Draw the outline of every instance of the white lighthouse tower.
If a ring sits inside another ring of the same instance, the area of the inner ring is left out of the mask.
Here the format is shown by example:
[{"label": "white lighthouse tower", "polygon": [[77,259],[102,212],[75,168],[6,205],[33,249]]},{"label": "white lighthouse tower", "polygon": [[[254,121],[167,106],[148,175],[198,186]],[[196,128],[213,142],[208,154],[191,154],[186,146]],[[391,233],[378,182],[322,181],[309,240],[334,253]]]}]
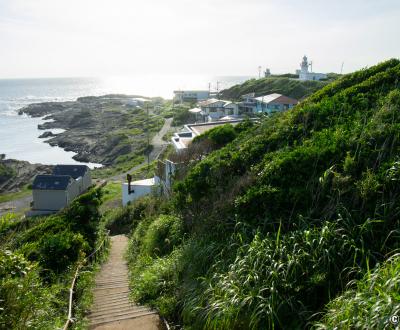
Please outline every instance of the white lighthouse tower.
[{"label": "white lighthouse tower", "polygon": [[302,62],[300,64],[300,68],[299,79],[302,80],[308,80],[308,76],[309,72],[308,67],[309,67],[308,60],[306,55],[304,55],[303,58]]},{"label": "white lighthouse tower", "polygon": [[[326,74],[322,73],[316,73],[312,72],[312,62],[309,63],[306,55],[304,55],[303,58],[302,62],[300,64],[300,70],[297,71],[299,75],[299,79],[302,80],[318,80],[327,78]],[[308,70],[311,65],[311,71]]]}]

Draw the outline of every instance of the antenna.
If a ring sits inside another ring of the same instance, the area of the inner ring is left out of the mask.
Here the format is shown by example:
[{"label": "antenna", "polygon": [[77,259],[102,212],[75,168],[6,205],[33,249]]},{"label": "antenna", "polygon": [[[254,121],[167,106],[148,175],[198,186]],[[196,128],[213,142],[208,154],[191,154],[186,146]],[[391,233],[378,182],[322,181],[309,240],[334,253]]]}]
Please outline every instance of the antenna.
[{"label": "antenna", "polygon": [[342,62],[340,73],[341,75],[343,72],[344,62]]},{"label": "antenna", "polygon": [[261,73],[262,67],[260,66],[258,66],[258,76],[259,80],[261,77]]},{"label": "antenna", "polygon": [[220,82],[218,80],[216,83],[217,88],[216,86],[217,97],[219,100],[219,86]]},{"label": "antenna", "polygon": [[313,72],[313,63],[311,60],[309,65],[311,68],[311,72]]}]

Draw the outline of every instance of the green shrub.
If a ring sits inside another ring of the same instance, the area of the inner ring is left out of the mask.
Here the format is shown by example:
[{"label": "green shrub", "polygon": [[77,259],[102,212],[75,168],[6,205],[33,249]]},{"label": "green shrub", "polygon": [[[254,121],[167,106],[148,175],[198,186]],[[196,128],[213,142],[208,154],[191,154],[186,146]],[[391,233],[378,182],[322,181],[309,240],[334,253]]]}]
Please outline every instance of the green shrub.
[{"label": "green shrub", "polygon": [[327,311],[320,322],[316,323],[316,329],[390,329],[396,326],[390,322],[390,316],[400,316],[400,256],[394,256],[386,261],[371,272],[367,272],[363,279],[357,282],[354,289],[345,292],[335,299],[328,303],[326,309]]},{"label": "green shrub", "polygon": [[171,252],[175,246],[178,246],[181,242],[183,238],[184,229],[183,228],[183,223],[181,219],[177,217],[169,215],[161,215],[151,223],[146,232],[143,242],[143,249],[148,255],[153,256],[162,256],[167,254]]},{"label": "green shrub", "polygon": [[90,252],[88,245],[81,234],[75,234],[68,231],[64,231],[56,234],[44,235],[40,242],[40,251],[39,249],[40,257],[39,262],[43,269],[50,270],[57,274],[64,272],[71,265],[77,261],[83,251]]},{"label": "green shrub", "polygon": [[[205,284],[206,289],[203,295],[191,296],[197,303],[191,304],[192,312],[204,320],[207,329],[246,329],[250,328],[259,329],[270,329],[276,327],[293,327],[297,324],[304,324],[311,315],[310,311],[317,310],[328,299],[330,295],[343,285],[337,277],[339,273],[346,280],[346,274],[343,269],[354,266],[354,242],[343,229],[332,223],[326,223],[320,228],[302,230],[292,232],[282,235],[279,230],[264,237],[258,233],[249,245],[244,245],[238,249],[236,260],[230,265],[227,271],[210,275]],[[291,314],[290,321],[286,316]]]},{"label": "green shrub", "polygon": [[55,312],[54,305],[60,305],[55,296],[58,292],[58,288],[46,289],[42,287],[38,271],[38,266],[29,262],[20,254],[9,251],[0,251],[0,328],[5,329],[53,329],[61,326],[60,320]]}]

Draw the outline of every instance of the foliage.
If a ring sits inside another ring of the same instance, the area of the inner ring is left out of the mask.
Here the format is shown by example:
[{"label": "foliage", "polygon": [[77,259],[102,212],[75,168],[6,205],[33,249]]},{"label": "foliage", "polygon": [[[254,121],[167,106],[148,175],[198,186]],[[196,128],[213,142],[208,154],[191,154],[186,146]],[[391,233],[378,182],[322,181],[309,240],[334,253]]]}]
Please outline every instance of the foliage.
[{"label": "foliage", "polygon": [[178,246],[182,240],[184,231],[183,226],[182,220],[174,216],[168,215],[161,215],[156,219],[151,224],[147,230],[143,241],[143,245],[142,249],[150,256],[162,256],[168,254],[172,251],[174,246]]},{"label": "foliage", "polygon": [[171,111],[173,114],[173,118],[172,125],[175,126],[181,126],[185,124],[187,124],[194,121],[194,116],[193,114],[189,112],[190,106],[188,105],[176,105]]},{"label": "foliage", "polygon": [[356,282],[355,288],[344,292],[343,294],[330,302],[327,306],[327,312],[324,316],[321,321],[316,324],[316,329],[335,329],[339,328],[358,329],[390,329],[394,326],[390,320],[390,316],[399,316],[400,312],[400,259],[398,255],[389,259],[370,272],[367,272],[362,280]]},{"label": "foliage", "polygon": [[[60,326],[62,321],[57,313],[57,308],[61,303],[55,295],[60,290],[56,286],[51,290],[43,287],[40,280],[38,264],[28,262],[21,254],[0,250],[0,327],[3,329],[50,329],[54,326]],[[52,326],[48,324],[48,320],[52,320]]]},{"label": "foliage", "polygon": [[0,163],[0,183],[1,183],[9,179],[14,176],[15,176],[15,171],[11,168],[5,165]]},{"label": "foliage", "polygon": [[[323,317],[324,306],[356,280],[399,248],[400,176],[399,156],[400,148],[400,60],[389,60],[376,66],[344,76],[322,88],[290,111],[267,118],[234,136],[231,128],[224,128],[212,134],[225,138],[218,149],[191,162],[186,177],[175,185],[168,211],[158,213],[179,218],[183,223],[185,236],[167,254],[162,242],[173,235],[162,226],[153,225],[158,219],[157,215],[146,216],[133,232],[131,239],[130,262],[133,270],[132,285],[138,300],[157,306],[164,306],[158,296],[174,304],[165,314],[186,327],[215,329],[280,328],[303,328]],[[163,253],[155,255],[145,242],[145,237],[149,237]],[[365,324],[374,324],[372,314]],[[292,88],[292,81],[286,80],[287,88]]]},{"label": "foliage", "polygon": [[257,96],[275,93],[279,93],[293,98],[300,99],[309,95],[323,87],[327,84],[327,82],[317,81],[301,81],[292,77],[266,77],[268,78],[255,79],[251,79],[243,83],[222,91],[220,96],[224,99],[240,100],[240,96],[250,93],[255,93]]},{"label": "foliage", "polygon": [[[0,322],[2,328],[11,329],[49,329],[60,328],[65,321],[68,303],[66,286],[69,286],[77,262],[94,249],[96,242],[104,236],[104,228],[98,208],[101,202],[101,191],[95,188],[74,200],[72,204],[60,213],[47,217],[20,219],[9,216],[1,218],[0,234],[1,238],[0,253]],[[79,284],[81,292],[89,281]],[[84,295],[80,295],[77,303],[80,307],[80,299]]]}]

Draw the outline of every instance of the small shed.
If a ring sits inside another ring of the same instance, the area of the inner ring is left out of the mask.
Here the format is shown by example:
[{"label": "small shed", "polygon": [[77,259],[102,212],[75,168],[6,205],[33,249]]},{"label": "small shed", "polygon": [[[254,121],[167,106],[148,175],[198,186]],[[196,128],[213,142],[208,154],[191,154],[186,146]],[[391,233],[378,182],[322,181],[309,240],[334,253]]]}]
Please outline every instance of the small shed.
[{"label": "small shed", "polygon": [[130,182],[126,183],[122,183],[122,202],[123,206],[125,206],[130,202],[134,201],[140,197],[151,194],[154,191],[155,187],[155,182],[154,178],[149,178],[151,179],[147,179]]},{"label": "small shed", "polygon": [[76,181],[77,185],[77,190],[78,188],[77,195],[78,195],[86,191],[92,185],[92,181],[89,167],[85,165],[56,165],[53,170],[53,175],[64,175],[72,177]]},{"label": "small shed", "polygon": [[77,195],[77,188],[75,180],[71,176],[63,175],[37,175],[34,180],[32,185],[33,203],[32,209],[36,210],[57,211],[67,206]]}]

